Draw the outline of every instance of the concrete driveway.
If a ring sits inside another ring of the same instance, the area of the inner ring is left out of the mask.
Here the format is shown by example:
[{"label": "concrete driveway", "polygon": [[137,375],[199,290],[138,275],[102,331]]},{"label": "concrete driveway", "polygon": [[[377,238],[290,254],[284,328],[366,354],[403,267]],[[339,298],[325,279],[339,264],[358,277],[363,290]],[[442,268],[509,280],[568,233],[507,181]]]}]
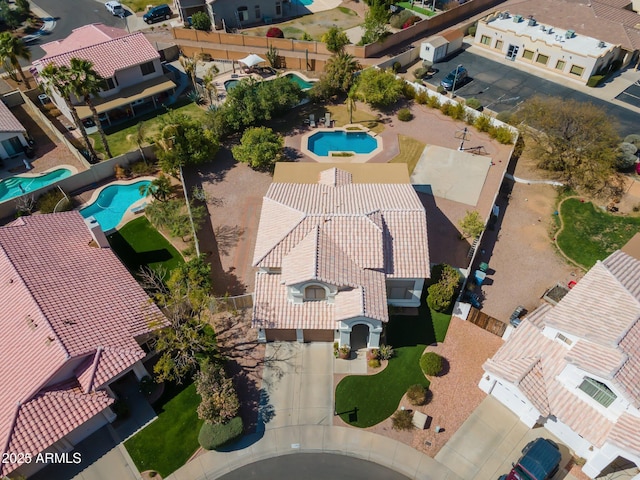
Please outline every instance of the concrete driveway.
[{"label": "concrete driveway", "polygon": [[[623,136],[637,132],[637,122],[638,110],[626,108],[611,102],[621,92],[628,86],[626,76],[640,76],[639,72],[626,72],[621,74],[620,88],[613,84],[616,80],[597,88],[583,87],[576,83],[575,87],[568,87],[539,76],[545,73],[519,64],[517,69],[511,62],[501,62],[482,56],[476,47],[470,47],[443,62],[438,62],[433,66],[439,70],[428,82],[434,86],[438,86],[443,78],[458,65],[462,63],[468,71],[471,80],[455,90],[456,95],[466,98],[474,97],[481,101],[483,106],[497,112],[513,111],[523,102],[535,95],[554,96],[591,103],[603,109],[619,123],[618,132]],[[549,73],[547,79],[553,74]]]},{"label": "concrete driveway", "polygon": [[508,473],[511,469],[511,464],[519,459],[523,448],[531,441],[539,437],[549,438],[558,444],[562,453],[561,468],[554,478],[556,480],[562,479],[571,480],[575,479],[563,470],[571,458],[569,451],[553,434],[541,427],[530,429],[517,419],[519,418],[492,396],[487,396],[479,406],[438,453],[435,459],[446,466],[466,480],[484,480],[497,479],[501,474]]}]

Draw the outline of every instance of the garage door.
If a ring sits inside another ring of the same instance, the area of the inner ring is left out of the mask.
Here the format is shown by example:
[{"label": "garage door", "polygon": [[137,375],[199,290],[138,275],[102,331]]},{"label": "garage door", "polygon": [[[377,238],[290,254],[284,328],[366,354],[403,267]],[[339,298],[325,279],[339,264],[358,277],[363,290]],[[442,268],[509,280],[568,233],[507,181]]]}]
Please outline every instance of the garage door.
[{"label": "garage door", "polygon": [[497,382],[491,394],[518,416],[520,416],[529,409],[528,405],[519,397],[499,382]]},{"label": "garage door", "polygon": [[267,341],[296,341],[296,331],[292,329],[267,329],[265,332]]},{"label": "garage door", "polygon": [[303,329],[304,339],[305,342],[334,342],[334,331],[332,330]]}]

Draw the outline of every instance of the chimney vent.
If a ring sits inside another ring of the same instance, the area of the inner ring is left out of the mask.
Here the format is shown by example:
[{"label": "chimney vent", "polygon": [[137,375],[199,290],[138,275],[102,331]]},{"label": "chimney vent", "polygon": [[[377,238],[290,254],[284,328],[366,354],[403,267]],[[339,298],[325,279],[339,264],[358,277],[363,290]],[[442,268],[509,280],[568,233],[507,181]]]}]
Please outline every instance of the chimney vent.
[{"label": "chimney vent", "polygon": [[85,223],[91,234],[94,240],[100,248],[109,248],[110,246],[108,242],[105,234],[96,219],[92,216],[85,219]]}]

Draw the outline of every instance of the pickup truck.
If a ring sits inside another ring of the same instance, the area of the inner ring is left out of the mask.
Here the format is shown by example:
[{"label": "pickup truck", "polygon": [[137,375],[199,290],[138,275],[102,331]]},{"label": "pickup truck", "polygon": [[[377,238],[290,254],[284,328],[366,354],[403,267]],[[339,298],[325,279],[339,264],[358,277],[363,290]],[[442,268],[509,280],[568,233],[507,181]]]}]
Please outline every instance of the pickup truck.
[{"label": "pickup truck", "polygon": [[556,474],[559,469],[561,455],[558,447],[556,443],[548,439],[542,438],[538,438],[530,443],[522,450],[523,455],[513,467],[509,473],[500,477],[499,480],[549,480]]}]

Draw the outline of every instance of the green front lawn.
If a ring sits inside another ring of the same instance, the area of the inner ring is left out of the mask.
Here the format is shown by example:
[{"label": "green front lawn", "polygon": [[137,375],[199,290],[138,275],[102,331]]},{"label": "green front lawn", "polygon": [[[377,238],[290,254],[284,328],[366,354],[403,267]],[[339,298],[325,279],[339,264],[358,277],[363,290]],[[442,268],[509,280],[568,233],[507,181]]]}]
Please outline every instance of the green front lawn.
[{"label": "green front lawn", "polygon": [[143,266],[157,269],[161,267],[168,272],[184,261],[181,255],[171,243],[150,224],[147,218],[143,216],[129,222],[119,230],[108,236],[109,243],[114,251],[131,272],[135,274]]},{"label": "green front lawn", "polygon": [[426,145],[423,143],[411,137],[402,135],[398,135],[398,138],[400,153],[389,162],[392,163],[406,163],[408,168],[409,174],[410,176],[412,174],[417,164]]},{"label": "green front lawn", "polygon": [[601,210],[590,202],[584,203],[574,197],[563,202],[560,208],[564,228],[557,237],[557,243],[560,249],[570,258],[587,269],[593,266],[597,260],[602,260],[628,242],[634,234],[640,230],[640,217],[624,217],[612,215]]},{"label": "green front lawn", "polygon": [[139,471],[155,470],[164,478],[185,464],[188,460],[199,447],[198,434],[203,421],[198,418],[196,409],[201,400],[196,391],[195,384],[191,384],[171,398],[173,392],[165,392],[165,397],[170,399],[156,408],[158,418],[124,443]]},{"label": "green front lawn", "polygon": [[421,306],[419,316],[392,316],[387,326],[387,342],[394,347],[396,355],[382,372],[372,376],[347,376],[336,386],[336,410],[343,420],[351,425],[364,428],[380,423],[395,412],[401,399],[410,385],[418,384],[429,387],[429,382],[424,375],[419,365],[419,360],[427,345],[444,340],[451,316],[431,311]]},{"label": "green front lawn", "polygon": [[[400,2],[396,2],[395,4],[403,8],[417,12],[430,17],[436,14],[433,11],[416,6],[414,1],[414,3],[407,1]],[[432,2],[428,1],[430,2],[425,2],[425,6]]]},{"label": "green front lawn", "polygon": [[[161,118],[166,115],[166,110],[160,108],[152,112],[132,119],[112,127],[105,128],[108,143],[113,156],[117,156],[137,149],[137,145],[133,139],[137,136],[138,126],[139,122],[143,122],[143,132],[144,138],[154,138],[159,132]],[[168,108],[184,114],[195,119],[204,121],[206,117],[206,110],[187,100],[182,101],[178,101],[182,103],[176,103]],[[105,153],[98,131],[88,136],[93,139],[95,151],[99,153]]]}]

